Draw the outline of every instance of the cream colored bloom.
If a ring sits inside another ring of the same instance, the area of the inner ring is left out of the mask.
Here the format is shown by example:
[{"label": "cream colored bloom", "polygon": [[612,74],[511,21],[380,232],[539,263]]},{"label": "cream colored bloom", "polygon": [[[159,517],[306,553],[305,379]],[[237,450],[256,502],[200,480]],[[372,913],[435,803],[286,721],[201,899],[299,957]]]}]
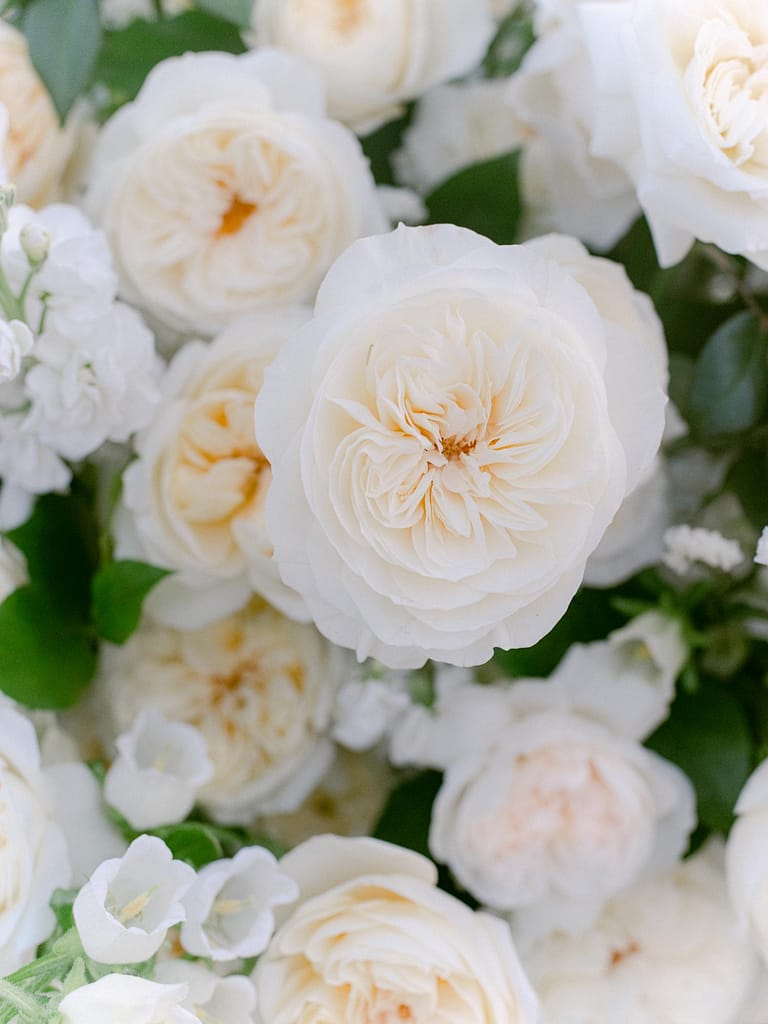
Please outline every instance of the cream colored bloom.
[{"label": "cream colored bloom", "polygon": [[398,115],[402,102],[417,97],[433,85],[456,77],[480,63],[494,30],[491,0],[454,0],[449,4],[434,0],[261,0],[254,5],[253,23],[260,44],[279,47],[308,61],[322,74],[332,115],[355,126],[365,132]]},{"label": "cream colored bloom", "polygon": [[[392,667],[417,667],[428,657],[462,666],[489,659],[494,647],[528,647],[557,623],[583,578],[584,567],[622,501],[652,463],[663,431],[665,398],[656,337],[634,310],[632,289],[623,275],[603,273],[567,265],[524,246],[499,246],[463,228],[408,228],[356,243],[337,261],[320,290],[314,319],[295,334],[270,367],[256,405],[256,430],[274,472],[265,517],[283,579],[302,595],[319,630],[336,642]],[[627,308],[634,317],[621,327],[613,317]]]},{"label": "cream colored bloom", "polygon": [[293,623],[256,599],[242,611],[196,632],[182,632],[146,621],[123,647],[109,650],[105,659],[103,694],[115,732],[127,731],[140,709],[153,706],[170,720],[192,724],[204,735],[215,776],[198,791],[198,800],[215,819],[230,822],[250,821],[255,815],[295,809],[324,774],[332,758],[332,744],[323,736],[330,724],[334,690],[344,670],[337,662],[337,656],[312,627]]},{"label": "cream colored bloom", "polygon": [[72,129],[62,129],[50,97],[32,65],[24,36],[4,20],[0,20],[0,154],[9,178],[16,186],[18,201],[37,206],[52,200],[60,182],[74,142]]},{"label": "cream colored bloom", "polygon": [[682,260],[695,239],[714,243],[726,251],[747,256],[764,269],[768,268],[768,7],[750,0],[700,0],[696,3],[682,3],[678,0],[623,0],[613,3],[597,2],[583,3],[581,12],[598,92],[597,116],[593,138],[593,153],[620,163],[631,177],[653,233],[660,262],[664,267]]},{"label": "cream colored bloom", "polygon": [[264,507],[272,472],[254,434],[253,403],[261,388],[265,368],[291,333],[307,320],[308,312],[290,308],[241,320],[208,345],[192,341],[177,354],[164,377],[162,411],[136,439],[137,458],[124,473],[123,508],[116,520],[118,557],[135,557],[173,570],[173,575],[162,581],[149,597],[147,608],[154,617],[182,628],[195,628],[241,607],[255,590],[293,618],[306,617],[300,597],[282,583],[264,527]]},{"label": "cream colored bloom", "polygon": [[755,939],[764,961],[768,964],[768,761],[764,760],[752,774],[743,788],[735,808],[737,819],[730,833],[726,848],[726,868],[731,901],[742,922],[746,923]]},{"label": "cream colored bloom", "polygon": [[755,975],[755,956],[749,944],[739,931],[725,893],[721,848],[714,844],[665,874],[647,880],[614,898],[591,930],[575,936],[555,931],[529,949],[521,949],[524,965],[542,1001],[546,1024],[745,1024],[741,1009]]},{"label": "cream colored bloom", "polygon": [[464,904],[436,888],[437,873],[431,862],[407,850],[366,838],[345,840],[332,836],[319,836],[298,847],[280,861],[280,869],[299,883],[299,905],[286,913],[267,952],[260,958],[254,975],[260,1024],[299,1024],[311,1021],[340,1024],[450,1021],[454,1024],[534,1024],[539,1018],[535,997],[523,975],[506,924],[492,917],[470,911]]},{"label": "cream colored bloom", "polygon": [[94,154],[87,203],[108,236],[126,298],[146,308],[172,329],[213,334],[241,316],[271,306],[310,299],[331,262],[354,238],[386,227],[376,199],[373,180],[357,140],[348,130],[324,117],[322,84],[308,68],[284,54],[264,51],[236,57],[225,53],[191,54],[162,62],[151,72],[135,101],[122,108],[104,128]]}]

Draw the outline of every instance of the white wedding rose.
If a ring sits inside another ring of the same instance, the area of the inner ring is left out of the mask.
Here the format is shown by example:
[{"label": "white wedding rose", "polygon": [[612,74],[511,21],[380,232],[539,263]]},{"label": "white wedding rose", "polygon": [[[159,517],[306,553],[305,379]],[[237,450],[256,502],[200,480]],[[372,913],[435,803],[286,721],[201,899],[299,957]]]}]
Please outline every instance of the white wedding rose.
[{"label": "white wedding rose", "polygon": [[75,989],[63,997],[58,1008],[63,1024],[94,1024],[98,1021],[113,1024],[200,1024],[199,1016],[181,1006],[188,993],[187,983],[163,984],[140,977],[120,974],[108,974],[98,980]]},{"label": "white wedding rose", "polygon": [[587,48],[579,22],[580,0],[538,0],[534,8],[534,25],[537,38],[525,56],[518,71],[509,79],[507,101],[518,121],[523,138],[520,179],[525,205],[524,233],[531,235],[554,230],[570,233],[600,249],[610,248],[626,231],[640,211],[628,174],[614,161],[594,156],[590,149],[590,133],[595,109],[595,92],[590,73]]},{"label": "white wedding rose", "polygon": [[398,180],[422,191],[429,191],[442,181],[464,168],[517,149],[527,134],[507,96],[508,86],[504,79],[477,79],[437,86],[422,97],[403,137],[402,148],[394,154],[393,161]]},{"label": "white wedding rose", "polygon": [[53,102],[32,64],[25,35],[0,18],[0,156],[8,178],[14,183],[19,201],[38,205],[51,200],[58,189],[75,140],[74,121],[71,117],[66,127],[61,127]]},{"label": "white wedding rose", "polygon": [[292,337],[269,368],[256,405],[256,433],[274,472],[266,507],[267,528],[284,581],[302,595],[318,628],[335,642],[396,668],[421,666],[427,657],[465,666],[486,661],[494,649],[533,645],[559,620],[581,582],[585,565],[622,502],[652,463],[662,435],[666,402],[653,333],[638,315],[623,328],[614,321],[614,310],[634,309],[626,277],[579,268],[576,274],[525,246],[499,246],[465,228],[407,228],[356,243],[336,262],[319,292],[314,319]]},{"label": "white wedding rose", "polygon": [[488,915],[475,912],[436,887],[437,873],[431,861],[404,849],[368,838],[346,839],[318,835],[280,860],[281,869],[298,883],[300,894],[296,907],[282,913],[282,921],[266,953],[259,960],[254,975],[260,1024],[299,1024],[310,1019],[335,1024],[351,1021],[410,1021],[419,1024],[445,1019],[453,1024],[535,1024],[539,1019],[536,999],[520,967],[506,923]]},{"label": "white wedding rose", "polygon": [[648,879],[615,897],[592,928],[578,936],[555,931],[528,948],[521,947],[522,960],[542,1002],[546,1024],[730,1024],[746,1024],[742,1008],[755,976],[756,959],[750,945],[740,933],[727,899],[723,877],[721,848],[715,843],[665,874]]},{"label": "white wedding rose", "polygon": [[41,767],[38,743],[33,724],[13,708],[4,704],[0,708],[0,975],[9,974],[34,956],[36,946],[50,934],[56,922],[48,904],[54,891],[71,883],[70,862],[64,834],[57,820],[53,790]]},{"label": "white wedding rose", "polygon": [[331,114],[364,133],[399,115],[403,102],[417,97],[430,87],[466,73],[479,64],[492,37],[494,25],[491,0],[453,0],[448,6],[440,0],[326,0],[320,3],[303,0],[257,0],[253,10],[253,25],[260,45],[276,46],[308,61],[322,74]]},{"label": "white wedding rose", "polygon": [[768,760],[764,760],[752,774],[743,788],[735,808],[737,819],[731,830],[726,847],[726,870],[731,901],[741,921],[749,927],[764,960],[768,964]]},{"label": "white wedding rose", "polygon": [[264,527],[264,507],[272,473],[254,432],[253,403],[263,383],[264,371],[291,333],[307,320],[309,313],[299,308],[288,308],[243,319],[219,335],[210,345],[191,341],[176,354],[161,383],[162,409],[135,441],[138,458],[129,465],[123,477],[122,505],[115,518],[117,557],[139,559],[174,571],[150,593],[146,607],[156,619],[181,628],[196,628],[243,606],[254,590],[292,618],[307,618],[300,597],[282,583]]},{"label": "white wedding rose", "polygon": [[213,334],[243,315],[276,305],[311,299],[328,266],[352,240],[387,227],[377,203],[373,179],[359,144],[350,131],[324,116],[322,83],[310,69],[283,53],[263,51],[237,57],[223,53],[192,54],[163,61],[152,70],[135,100],[122,108],[105,126],[95,148],[85,203],[108,235],[125,298],[146,309],[171,329]]},{"label": "white wedding rose", "polygon": [[666,267],[683,259],[695,239],[716,244],[725,251],[746,256],[764,269],[768,269],[768,14],[765,4],[743,0],[702,0],[696,3],[681,3],[677,0],[618,0],[583,3],[580,8],[598,94],[592,148],[594,154],[619,162],[631,178],[653,234],[660,263]]},{"label": "white wedding rose", "polygon": [[213,778],[198,790],[198,801],[216,821],[247,823],[258,814],[294,810],[324,775],[333,758],[333,744],[326,735],[330,727],[335,688],[347,673],[346,657],[329,646],[312,626],[294,623],[256,599],[241,611],[194,632],[175,630],[146,620],[124,646],[105,651],[100,693],[115,734],[128,729],[141,709],[154,707],[170,720],[192,724],[203,734],[214,769]]}]

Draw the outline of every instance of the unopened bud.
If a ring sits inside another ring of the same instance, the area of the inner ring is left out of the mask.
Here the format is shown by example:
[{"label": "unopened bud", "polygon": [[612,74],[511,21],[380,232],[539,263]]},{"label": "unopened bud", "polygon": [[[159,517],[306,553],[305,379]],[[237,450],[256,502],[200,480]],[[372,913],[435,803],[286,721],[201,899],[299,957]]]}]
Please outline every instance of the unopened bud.
[{"label": "unopened bud", "polygon": [[0,234],[4,233],[8,226],[8,213],[15,200],[15,187],[11,184],[0,185]]},{"label": "unopened bud", "polygon": [[38,267],[46,260],[49,251],[51,240],[48,232],[35,223],[30,222],[24,225],[20,232],[19,238],[21,246],[31,266]]}]

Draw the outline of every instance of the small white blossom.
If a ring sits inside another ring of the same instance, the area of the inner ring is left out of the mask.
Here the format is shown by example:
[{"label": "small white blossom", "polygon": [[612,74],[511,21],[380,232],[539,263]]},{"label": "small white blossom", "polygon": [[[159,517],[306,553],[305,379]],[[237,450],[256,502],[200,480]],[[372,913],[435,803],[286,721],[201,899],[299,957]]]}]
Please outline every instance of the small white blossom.
[{"label": "small white blossom", "polygon": [[753,560],[758,564],[768,566],[768,526],[764,528],[758,541],[756,552]]},{"label": "small white blossom", "polygon": [[186,723],[170,722],[154,708],[146,708],[137,715],[130,730],[116,740],[118,755],[107,773],[104,786],[104,796],[108,803],[119,811],[135,829],[148,829],[159,825],[182,821],[192,809],[199,789],[213,777],[214,767],[208,755],[205,739],[198,729]]},{"label": "small white blossom", "polygon": [[666,550],[663,560],[666,565],[680,575],[686,574],[695,562],[700,562],[710,567],[729,572],[736,568],[743,560],[745,556],[738,542],[725,538],[718,531],[686,525],[670,527],[663,536]]},{"label": "small white blossom", "polygon": [[112,1024],[200,1024],[200,1018],[182,1007],[182,1001],[187,997],[187,987],[183,984],[168,985],[129,975],[109,974],[92,983],[77,988],[65,996],[59,1005],[62,1024],[95,1024],[105,1022]]},{"label": "small white blossom", "polygon": [[0,320],[0,384],[12,381],[20,374],[23,357],[29,354],[33,348],[34,340],[32,333],[26,324],[19,320],[12,320],[8,322]]},{"label": "small white blossom", "polygon": [[397,719],[410,707],[411,702],[408,690],[408,673],[385,670],[383,679],[371,673],[371,663],[361,666],[357,674],[342,686],[336,694],[332,735],[337,742],[351,750],[361,751],[371,748],[387,735]]},{"label": "small white blossom", "polygon": [[206,1024],[253,1024],[256,999],[255,988],[251,979],[242,975],[221,977],[199,963],[182,960],[169,960],[158,964],[155,969],[155,979],[165,984],[186,984],[189,990],[181,1005]]},{"label": "small white blossom", "polygon": [[26,583],[28,579],[25,559],[15,546],[8,541],[0,538],[0,602],[4,601],[14,590]]},{"label": "small white blossom", "polygon": [[101,864],[78,894],[73,905],[74,918],[85,952],[97,962],[109,964],[142,962],[154,955],[164,940],[168,928],[183,921],[186,917],[182,899],[195,880],[195,872],[191,867],[174,859],[166,844],[157,837],[142,835],[131,844],[123,857],[107,860]]},{"label": "small white blossom", "polygon": [[181,943],[188,952],[219,961],[259,955],[267,948],[275,927],[273,906],[289,904],[297,899],[299,891],[295,882],[281,872],[273,855],[263,848],[254,846],[241,849],[233,859],[216,861],[201,869],[194,884],[185,896],[186,918],[181,931]]}]

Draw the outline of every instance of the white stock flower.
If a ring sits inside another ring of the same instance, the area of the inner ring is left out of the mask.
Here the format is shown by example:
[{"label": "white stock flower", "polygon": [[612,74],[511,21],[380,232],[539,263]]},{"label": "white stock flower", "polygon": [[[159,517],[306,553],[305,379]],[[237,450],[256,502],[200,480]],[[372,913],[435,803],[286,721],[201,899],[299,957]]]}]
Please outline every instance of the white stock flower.
[{"label": "white stock flower", "polygon": [[471,80],[437,86],[421,98],[411,122],[403,137],[402,147],[393,157],[398,180],[426,192],[461,169],[518,148],[523,138],[524,131],[507,98],[507,83],[502,80]]},{"label": "white stock flower", "polygon": [[764,760],[752,774],[742,790],[735,808],[737,819],[731,830],[726,847],[726,870],[731,901],[741,921],[747,924],[758,946],[764,961],[768,962],[768,760]]},{"label": "white stock flower", "polygon": [[15,184],[19,201],[38,205],[50,200],[58,187],[74,142],[74,124],[70,118],[69,127],[61,128],[52,100],[32,64],[25,35],[0,18],[0,151],[7,178]]},{"label": "white stock flower", "polygon": [[521,953],[525,967],[542,1002],[547,1024],[694,1024],[744,1024],[741,1008],[754,976],[755,960],[751,947],[739,931],[725,893],[720,851],[714,844],[667,873],[647,880],[613,898],[591,930],[575,936],[555,931]]},{"label": "white stock flower", "polygon": [[403,102],[417,97],[433,85],[455,78],[473,69],[481,60],[494,32],[491,0],[454,0],[449,6],[439,0],[326,0],[320,3],[301,0],[260,0],[254,5],[253,24],[260,45],[276,46],[309,62],[322,74],[331,114],[364,133],[399,115]]},{"label": "white stock flower", "polygon": [[314,319],[289,340],[268,370],[256,406],[256,431],[273,472],[265,519],[284,581],[302,595],[316,624],[333,641],[395,668],[418,667],[429,657],[463,666],[487,661],[494,649],[533,645],[559,620],[583,578],[584,566],[624,498],[652,463],[663,431],[665,397],[651,330],[616,330],[612,308],[632,307],[632,291],[625,278],[585,270],[586,287],[557,263],[524,246],[499,246],[463,228],[444,226],[404,229],[356,243],[336,262],[319,292]]},{"label": "white stock flower", "polygon": [[521,188],[525,200],[526,230],[529,235],[554,230],[573,234],[598,248],[608,249],[622,236],[640,211],[628,176],[615,162],[593,156],[589,146],[595,99],[586,46],[579,24],[580,0],[538,0],[534,17],[537,39],[525,55],[520,68],[509,80],[508,101],[526,136],[522,147]]},{"label": "white stock flower", "polygon": [[137,715],[129,731],[119,736],[116,741],[118,754],[108,770],[104,783],[104,799],[122,814],[133,828],[139,830],[182,821],[192,809],[199,790],[213,775],[214,767],[207,753],[205,740],[199,730],[185,723],[170,722],[153,708],[146,708]]},{"label": "white stock flower", "polygon": [[754,558],[754,562],[760,565],[768,566],[768,527],[764,527],[759,538]]},{"label": "white stock flower", "polygon": [[377,205],[373,179],[357,140],[346,128],[324,117],[322,85],[313,72],[285,54],[262,51],[237,57],[224,53],[190,54],[164,61],[153,69],[136,99],[121,109],[103,128],[94,156],[86,201],[109,238],[125,298],[147,309],[170,328],[213,334],[241,316],[267,307],[311,299],[329,264],[353,239],[386,226]]},{"label": "white stock flower", "polygon": [[20,374],[23,358],[32,351],[34,340],[32,333],[29,328],[24,322],[17,320],[5,321],[0,319],[0,383],[6,383],[14,380]]},{"label": "white stock flower", "polygon": [[108,713],[116,733],[128,728],[141,708],[154,707],[171,720],[193,724],[203,735],[215,770],[213,778],[198,792],[198,800],[214,819],[227,822],[248,822],[257,814],[294,810],[322,777],[332,761],[333,745],[325,735],[330,725],[334,692],[347,670],[345,657],[330,647],[313,627],[294,623],[256,599],[243,610],[195,632],[179,631],[146,621],[123,646],[105,652],[102,687]]},{"label": "white stock flower", "polygon": [[181,929],[181,944],[189,953],[217,961],[225,961],[256,956],[262,953],[269,943],[275,928],[273,907],[294,902],[299,893],[296,883],[281,872],[273,855],[263,848],[252,846],[240,850],[233,859],[216,861],[205,866],[199,871],[196,881],[185,896],[186,920]]},{"label": "white stock flower", "polygon": [[[598,93],[593,152],[621,163],[631,177],[653,233],[660,263],[665,267],[683,259],[695,239],[714,243],[727,252],[745,255],[766,270],[768,263],[768,13],[764,5],[743,0],[701,0],[697,3],[681,3],[677,0],[616,0],[612,3],[583,3],[581,11]],[[651,82],[647,69],[655,69]]]},{"label": "white stock flower", "polygon": [[154,978],[165,984],[183,984],[187,986],[187,994],[180,1005],[195,1015],[195,1019],[210,1024],[253,1024],[255,1009],[255,989],[251,980],[243,975],[234,975],[222,978],[200,963],[182,960],[171,960],[156,964]]},{"label": "white stock flower", "polygon": [[291,333],[308,319],[307,311],[289,308],[243,319],[219,335],[210,345],[192,341],[179,351],[171,363],[161,385],[163,408],[136,440],[137,459],[128,467],[123,477],[122,508],[116,518],[117,557],[134,557],[175,571],[151,592],[146,607],[156,619],[181,628],[195,628],[245,605],[254,590],[293,618],[306,618],[300,598],[281,581],[264,526],[264,505],[272,474],[254,433],[253,404],[262,386],[264,370]]},{"label": "white stock flower", "polygon": [[48,904],[54,890],[71,882],[70,864],[64,835],[57,821],[51,786],[41,769],[38,743],[33,725],[22,714],[3,704],[0,708],[0,973],[6,975],[34,957],[35,947],[48,936],[56,922]]},{"label": "white stock flower", "polygon": [[111,1024],[200,1024],[199,1017],[181,1006],[188,992],[186,984],[162,984],[139,977],[120,974],[109,974],[92,983],[86,984],[68,993],[61,1001],[58,1008],[63,1024],[94,1024],[107,1021]]},{"label": "white stock flower", "polygon": [[73,912],[78,933],[86,954],[99,963],[108,964],[135,963],[150,959],[161,946],[168,928],[184,920],[185,912],[182,899],[195,880],[195,872],[190,866],[174,859],[166,844],[155,836],[141,835],[132,842],[122,857],[110,859],[100,864],[75,898]]},{"label": "white stock flower", "polygon": [[18,588],[28,582],[28,576],[25,558],[19,550],[7,540],[0,538],[0,603]]},{"label": "white stock flower", "polygon": [[386,671],[374,663],[361,666],[351,679],[342,685],[337,693],[334,709],[333,738],[348,749],[358,751],[369,749],[377,744],[388,734],[391,727],[411,703],[407,674]]},{"label": "white stock flower", "polygon": [[283,918],[268,950],[259,960],[254,975],[260,1024],[290,1024],[311,1019],[336,1024],[354,1020],[415,1022],[449,1020],[454,1024],[534,1024],[539,1020],[536,999],[521,969],[506,923],[482,913],[476,913],[436,887],[437,873],[432,863],[412,852],[368,838],[350,839],[321,835],[296,848],[279,862],[282,870],[299,883],[300,904]]},{"label": "white stock flower", "polygon": [[731,572],[744,561],[745,556],[738,542],[724,537],[718,531],[686,525],[681,525],[668,528],[663,536],[666,549],[663,559],[664,564],[680,575],[688,573],[694,563],[699,562],[707,566],[726,572]]}]

